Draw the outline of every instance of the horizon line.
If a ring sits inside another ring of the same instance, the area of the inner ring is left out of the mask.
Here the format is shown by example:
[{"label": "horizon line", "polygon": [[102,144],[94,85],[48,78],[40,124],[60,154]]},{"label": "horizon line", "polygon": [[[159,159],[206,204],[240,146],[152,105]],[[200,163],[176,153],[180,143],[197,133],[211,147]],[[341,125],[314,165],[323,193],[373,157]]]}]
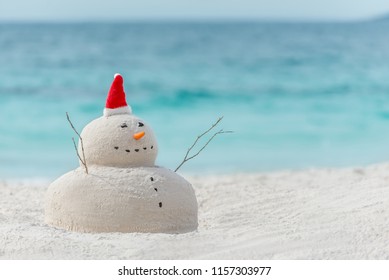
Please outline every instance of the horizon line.
[{"label": "horizon line", "polygon": [[377,21],[389,19],[389,13],[350,19],[332,18],[310,18],[286,17],[282,18],[274,17],[185,17],[158,17],[153,18],[149,17],[140,18],[62,18],[58,19],[50,18],[43,18],[39,19],[35,18],[25,19],[16,18],[0,19],[0,24],[6,23],[37,24],[46,24],[80,23],[84,24],[91,23],[231,23],[255,23],[253,22],[262,23],[353,23]]},{"label": "horizon line", "polygon": [[214,24],[223,23],[282,23],[289,24],[310,23],[314,24],[327,23],[329,24],[334,23],[342,24],[371,22],[383,20],[380,18],[348,19],[282,19],[244,18],[222,18],[218,19],[208,18],[195,18],[189,19],[173,18],[145,19],[143,19],[11,19],[0,19],[0,24],[104,24],[145,23],[186,23],[200,24],[203,23],[216,23]]}]

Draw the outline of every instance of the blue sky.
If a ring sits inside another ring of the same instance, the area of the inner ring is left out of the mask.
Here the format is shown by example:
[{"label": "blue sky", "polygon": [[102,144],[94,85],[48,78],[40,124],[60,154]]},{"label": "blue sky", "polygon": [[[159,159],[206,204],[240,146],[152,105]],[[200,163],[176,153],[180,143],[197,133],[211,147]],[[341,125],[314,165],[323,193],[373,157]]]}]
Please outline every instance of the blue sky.
[{"label": "blue sky", "polygon": [[272,19],[305,20],[351,20],[367,18],[389,12],[389,0],[194,0],[190,1],[186,0],[112,0],[106,1],[90,0],[0,0],[0,20],[44,21],[51,20],[77,20],[128,20],[151,19]]}]

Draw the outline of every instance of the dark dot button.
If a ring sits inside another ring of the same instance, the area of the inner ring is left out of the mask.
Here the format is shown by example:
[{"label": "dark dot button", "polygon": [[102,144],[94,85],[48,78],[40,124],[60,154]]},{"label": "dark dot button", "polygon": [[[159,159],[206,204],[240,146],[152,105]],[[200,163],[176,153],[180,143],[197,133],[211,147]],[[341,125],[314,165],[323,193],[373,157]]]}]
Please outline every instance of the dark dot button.
[{"label": "dark dot button", "polygon": [[124,150],[129,153],[131,151],[127,149],[128,150]]},{"label": "dark dot button", "polygon": [[139,152],[139,149],[135,149],[135,152]]},{"label": "dark dot button", "polygon": [[153,189],[157,192],[158,192],[158,189],[156,188]]},{"label": "dark dot button", "polygon": [[153,146],[151,146],[151,149],[153,149]]},{"label": "dark dot button", "polygon": [[119,147],[113,147],[117,150],[118,150]]},{"label": "dark dot button", "polygon": [[154,181],[154,178],[152,177],[149,178],[151,179],[149,180]]},{"label": "dark dot button", "polygon": [[159,206],[161,209],[162,205],[162,202],[159,202]]},{"label": "dark dot button", "polygon": [[148,147],[143,147],[144,150],[148,149],[146,148]]}]

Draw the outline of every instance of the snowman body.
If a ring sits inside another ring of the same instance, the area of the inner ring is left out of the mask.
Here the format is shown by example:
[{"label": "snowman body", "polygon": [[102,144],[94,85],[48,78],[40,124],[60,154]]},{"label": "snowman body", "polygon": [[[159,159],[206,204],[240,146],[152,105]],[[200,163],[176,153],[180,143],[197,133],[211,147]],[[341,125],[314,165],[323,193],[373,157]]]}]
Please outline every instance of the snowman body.
[{"label": "snowman body", "polygon": [[[158,151],[158,145],[151,129],[144,121],[131,114],[131,108],[125,106],[117,108],[105,108],[104,115],[88,124],[81,133],[83,144],[79,143],[78,150],[80,155],[84,154],[88,170],[88,175],[83,166],[67,173],[56,180],[49,186],[46,197],[45,214],[45,222],[50,225],[68,230],[84,232],[146,232],[179,233],[194,231],[197,227],[197,202],[194,191],[190,183],[174,172],[166,168],[155,166],[155,161]],[[122,77],[115,75],[115,79],[110,91],[109,97],[115,87],[115,83],[122,84]],[[118,90],[123,96],[124,90]]]}]

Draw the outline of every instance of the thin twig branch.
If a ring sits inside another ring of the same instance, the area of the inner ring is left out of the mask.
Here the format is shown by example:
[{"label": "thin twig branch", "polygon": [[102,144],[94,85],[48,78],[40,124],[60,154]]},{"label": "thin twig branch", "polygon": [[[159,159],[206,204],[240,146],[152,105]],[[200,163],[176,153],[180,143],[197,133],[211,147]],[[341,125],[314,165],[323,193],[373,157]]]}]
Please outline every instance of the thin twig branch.
[{"label": "thin twig branch", "polygon": [[72,137],[72,142],[73,140],[74,147],[77,152],[77,155],[80,161],[84,164],[84,162],[81,158],[77,150],[77,146],[75,142],[74,137]]},{"label": "thin twig branch", "polygon": [[[196,139],[192,145],[187,151],[187,152],[185,156],[185,160],[189,154],[189,153],[194,147],[197,143],[200,138],[206,134],[215,127],[216,127],[219,122],[223,119],[223,115],[222,117],[219,117],[217,121],[206,131],[200,135],[199,136],[198,135]],[[176,172],[181,165],[175,170]]]},{"label": "thin twig branch", "polygon": [[175,172],[186,162],[192,159],[200,154],[205,148],[213,139],[213,138],[219,134],[230,133],[234,132],[232,131],[225,131],[222,129],[212,135],[212,136],[203,146],[198,152],[191,156],[188,155],[197,143],[203,136],[209,132],[218,125],[218,124],[223,118],[224,117],[219,117],[217,121],[207,130],[197,137],[193,144],[191,145],[187,151],[183,160],[175,170]]},{"label": "thin twig branch", "polygon": [[71,121],[69,116],[67,112],[66,113],[67,119],[69,123],[74,131],[78,136],[80,140],[81,144],[82,153],[83,159],[81,157],[78,152],[77,146],[73,137],[72,138],[73,143],[78,157],[82,164],[84,165],[86,173],[88,174],[88,169],[86,161],[84,149],[83,140],[81,136],[75,128]]}]

